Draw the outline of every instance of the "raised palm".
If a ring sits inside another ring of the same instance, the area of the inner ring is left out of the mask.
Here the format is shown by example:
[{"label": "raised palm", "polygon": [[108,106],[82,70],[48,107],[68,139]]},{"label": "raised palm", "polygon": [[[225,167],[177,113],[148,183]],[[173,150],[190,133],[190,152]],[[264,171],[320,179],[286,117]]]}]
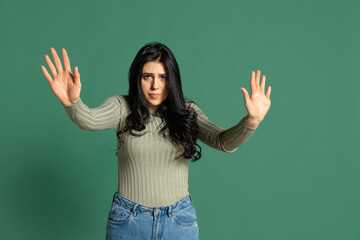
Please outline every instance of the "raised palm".
[{"label": "raised palm", "polygon": [[257,122],[259,123],[263,120],[269,109],[271,104],[270,96],[271,92],[271,86],[269,86],[267,91],[265,95],[265,82],[266,80],[265,75],[263,75],[261,85],[260,84],[260,77],[261,75],[260,70],[258,70],[255,77],[255,72],[252,70],[250,83],[251,91],[251,97],[249,97],[249,94],[245,88],[240,88],[243,92],[245,102],[245,106],[248,112],[248,118],[252,119],[253,122]]},{"label": "raised palm", "polygon": [[64,71],[60,60],[54,48],[50,48],[51,53],[55,63],[55,67],[53,64],[49,56],[45,54],[45,60],[53,76],[53,80],[45,67],[41,65],[42,72],[47,79],[50,85],[51,90],[60,101],[64,105],[70,105],[76,102],[80,96],[81,87],[80,76],[76,66],[74,69],[74,75],[71,71],[70,61],[66,51],[63,47],[62,52],[64,62],[65,70]]}]

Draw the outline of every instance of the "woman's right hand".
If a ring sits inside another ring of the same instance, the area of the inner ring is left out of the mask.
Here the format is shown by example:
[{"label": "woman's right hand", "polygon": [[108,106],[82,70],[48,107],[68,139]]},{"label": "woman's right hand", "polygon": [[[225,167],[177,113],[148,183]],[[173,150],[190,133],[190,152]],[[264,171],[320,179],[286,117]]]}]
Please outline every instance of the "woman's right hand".
[{"label": "woman's right hand", "polygon": [[61,61],[58,56],[54,48],[50,48],[51,53],[55,63],[56,69],[49,56],[45,54],[45,60],[54,78],[53,80],[51,76],[48,72],[46,68],[42,65],[41,66],[42,71],[49,83],[52,91],[55,95],[61,102],[64,106],[74,104],[80,96],[81,86],[80,75],[76,66],[74,69],[74,74],[72,74],[71,69],[70,62],[66,51],[63,47],[62,52],[64,62],[65,70],[63,70]]}]

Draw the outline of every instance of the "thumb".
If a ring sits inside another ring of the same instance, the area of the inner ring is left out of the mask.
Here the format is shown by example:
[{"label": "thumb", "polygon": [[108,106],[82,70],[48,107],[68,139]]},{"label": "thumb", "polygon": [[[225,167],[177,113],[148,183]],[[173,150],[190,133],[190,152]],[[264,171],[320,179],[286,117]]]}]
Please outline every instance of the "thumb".
[{"label": "thumb", "polygon": [[77,65],[74,69],[74,84],[76,84],[76,85],[80,83],[80,73],[78,72],[78,68]]},{"label": "thumb", "polygon": [[249,95],[246,89],[245,88],[241,88],[242,92],[243,92],[244,98],[245,103],[247,103],[250,99]]}]

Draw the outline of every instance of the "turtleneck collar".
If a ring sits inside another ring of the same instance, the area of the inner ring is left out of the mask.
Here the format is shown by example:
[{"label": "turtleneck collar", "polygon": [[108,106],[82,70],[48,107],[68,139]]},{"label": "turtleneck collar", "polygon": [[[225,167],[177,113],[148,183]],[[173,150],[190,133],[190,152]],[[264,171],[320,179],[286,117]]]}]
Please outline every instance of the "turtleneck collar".
[{"label": "turtleneck collar", "polygon": [[149,109],[150,116],[151,115],[156,116],[157,114],[156,113],[156,109]]}]

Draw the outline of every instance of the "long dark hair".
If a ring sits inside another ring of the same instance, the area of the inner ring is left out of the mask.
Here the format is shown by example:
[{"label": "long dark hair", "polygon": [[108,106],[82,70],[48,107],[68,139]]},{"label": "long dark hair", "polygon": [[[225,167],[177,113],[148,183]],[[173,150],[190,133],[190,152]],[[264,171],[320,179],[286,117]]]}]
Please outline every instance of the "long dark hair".
[{"label": "long dark hair", "polygon": [[[116,134],[120,140],[120,135],[127,132],[134,136],[142,136],[143,134],[134,133],[134,130],[141,131],[145,129],[145,124],[149,118],[149,111],[147,102],[142,90],[141,85],[142,71],[145,63],[155,60],[164,64],[167,75],[167,91],[168,95],[166,99],[157,107],[156,112],[165,124],[159,132],[162,136],[170,138],[175,145],[182,147],[183,151],[181,155],[177,156],[176,159],[181,157],[191,159],[193,163],[201,158],[201,148],[197,143],[197,139],[199,130],[196,118],[196,112],[192,109],[186,108],[183,93],[179,68],[176,60],[170,49],[163,44],[157,42],[153,42],[147,44],[140,49],[133,61],[129,70],[129,94],[125,98],[129,105],[131,110],[125,122],[125,126]],[[195,149],[197,145],[199,150]],[[192,102],[191,100],[186,100]]]}]

